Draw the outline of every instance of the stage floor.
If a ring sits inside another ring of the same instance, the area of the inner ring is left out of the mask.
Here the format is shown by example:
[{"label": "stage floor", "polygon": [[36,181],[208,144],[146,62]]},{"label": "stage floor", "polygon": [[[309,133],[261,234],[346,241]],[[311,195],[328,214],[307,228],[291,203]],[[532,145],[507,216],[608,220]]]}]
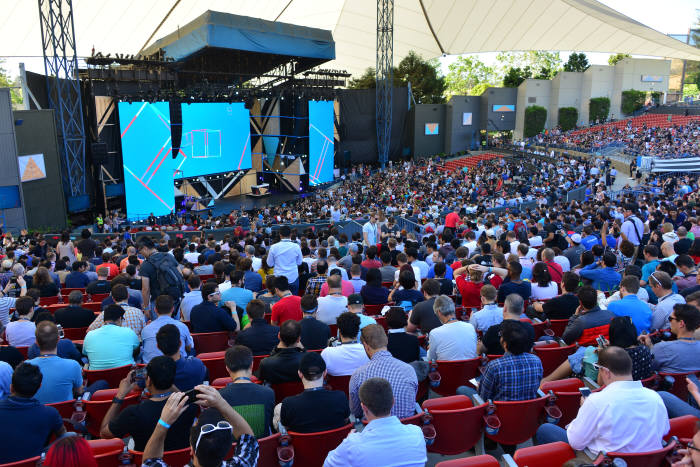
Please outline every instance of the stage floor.
[{"label": "stage floor", "polygon": [[273,193],[267,196],[261,197],[252,197],[247,195],[243,195],[215,200],[214,204],[211,209],[214,216],[227,215],[233,210],[242,210],[263,209],[269,206],[278,206],[282,204],[294,200],[313,195],[313,193]]}]

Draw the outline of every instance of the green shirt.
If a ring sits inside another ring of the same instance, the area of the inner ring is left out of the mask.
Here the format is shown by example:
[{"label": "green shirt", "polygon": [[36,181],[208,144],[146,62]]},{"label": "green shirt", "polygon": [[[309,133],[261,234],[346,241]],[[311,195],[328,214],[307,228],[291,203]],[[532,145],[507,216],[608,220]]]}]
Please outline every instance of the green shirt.
[{"label": "green shirt", "polygon": [[83,354],[88,357],[90,370],[99,370],[134,364],[133,351],[139,348],[140,344],[139,339],[133,330],[127,327],[122,327],[112,324],[107,324],[97,329],[88,332],[84,340],[83,347]]}]

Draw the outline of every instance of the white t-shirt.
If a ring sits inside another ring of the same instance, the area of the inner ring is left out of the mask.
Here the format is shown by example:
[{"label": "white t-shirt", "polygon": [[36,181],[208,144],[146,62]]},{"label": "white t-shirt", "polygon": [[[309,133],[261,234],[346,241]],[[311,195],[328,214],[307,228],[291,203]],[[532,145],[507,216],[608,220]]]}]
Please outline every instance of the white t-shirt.
[{"label": "white t-shirt", "polygon": [[338,316],[347,310],[347,296],[328,295],[327,296],[318,298],[317,320],[329,325],[336,324],[336,320]]},{"label": "white t-shirt", "polygon": [[358,342],[357,343],[345,344],[335,347],[327,347],[320,353],[326,364],[328,374],[334,376],[339,376],[352,375],[357,368],[369,362],[369,359],[362,344]]},{"label": "white t-shirt", "polygon": [[539,286],[536,282],[531,282],[531,300],[550,299],[558,295],[558,289],[557,284],[553,281],[551,281],[548,286],[544,287]]}]

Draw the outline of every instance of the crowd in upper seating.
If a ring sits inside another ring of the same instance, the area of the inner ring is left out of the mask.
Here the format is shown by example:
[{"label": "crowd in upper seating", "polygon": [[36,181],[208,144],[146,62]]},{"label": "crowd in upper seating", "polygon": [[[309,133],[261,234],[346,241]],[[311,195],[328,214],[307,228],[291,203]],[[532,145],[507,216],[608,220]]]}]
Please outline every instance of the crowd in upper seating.
[{"label": "crowd in upper seating", "polygon": [[[567,428],[547,422],[528,435],[538,444],[564,440],[584,459],[592,460],[602,452],[645,452],[661,448],[672,417],[700,414],[698,383],[693,374],[700,371],[700,277],[700,215],[697,211],[698,178],[676,175],[674,189],[635,198],[609,200],[603,187],[612,169],[603,159],[543,158],[532,161],[500,159],[465,172],[444,172],[434,163],[404,166],[352,182],[291,207],[274,207],[228,219],[239,228],[218,241],[212,232],[175,237],[164,230],[134,241],[128,233],[112,233],[97,240],[86,230],[76,242],[67,233],[55,244],[38,234],[4,235],[0,279],[0,321],[6,346],[0,347],[0,418],[14,422],[0,424],[0,463],[36,456],[55,435],[46,459],[57,459],[85,448],[81,437],[68,438],[54,404],[82,396],[88,405],[101,394],[112,401],[101,417],[69,428],[105,438],[130,438],[146,465],[165,465],[164,452],[189,448],[202,465],[255,465],[262,440],[279,432],[315,433],[343,429],[358,420],[358,429],[327,454],[325,465],[423,465],[427,459],[424,432],[399,420],[415,415],[415,404],[426,399],[429,381],[440,394],[479,401],[525,401],[538,399],[538,389],[568,377],[586,378],[592,390]],[[336,226],[293,231],[282,220],[334,220],[363,216],[362,230],[349,238]],[[475,361],[484,354],[479,379],[450,381],[444,362]],[[587,199],[568,203],[559,194],[575,186],[588,187]],[[518,198],[536,201],[529,210],[489,210]],[[407,215],[422,225],[418,231],[402,232],[392,218]],[[498,438],[486,450],[513,453],[516,445]],[[545,358],[547,348],[567,350],[556,362]],[[681,382],[669,385],[655,374],[676,374]]]}]

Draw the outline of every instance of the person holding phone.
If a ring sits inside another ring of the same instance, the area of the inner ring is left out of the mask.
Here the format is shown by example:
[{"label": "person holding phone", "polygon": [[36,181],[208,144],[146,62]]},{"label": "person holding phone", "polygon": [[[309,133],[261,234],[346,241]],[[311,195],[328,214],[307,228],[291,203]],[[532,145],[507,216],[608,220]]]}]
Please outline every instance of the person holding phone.
[{"label": "person holding phone", "polygon": [[[133,391],[141,391],[135,373],[133,369],[120,383],[117,394],[114,398],[112,404],[102,422],[100,432],[102,438],[123,438],[131,434],[134,440],[134,450],[143,451],[149,438],[158,424],[160,416],[169,396],[176,390],[174,383],[176,371],[176,363],[170,357],[158,356],[152,359],[146,367],[145,387],[150,397],[137,404],[121,410],[125,397]],[[186,448],[189,444],[189,430],[198,412],[196,405],[189,405],[185,411],[169,429],[164,442],[166,451]]]}]

